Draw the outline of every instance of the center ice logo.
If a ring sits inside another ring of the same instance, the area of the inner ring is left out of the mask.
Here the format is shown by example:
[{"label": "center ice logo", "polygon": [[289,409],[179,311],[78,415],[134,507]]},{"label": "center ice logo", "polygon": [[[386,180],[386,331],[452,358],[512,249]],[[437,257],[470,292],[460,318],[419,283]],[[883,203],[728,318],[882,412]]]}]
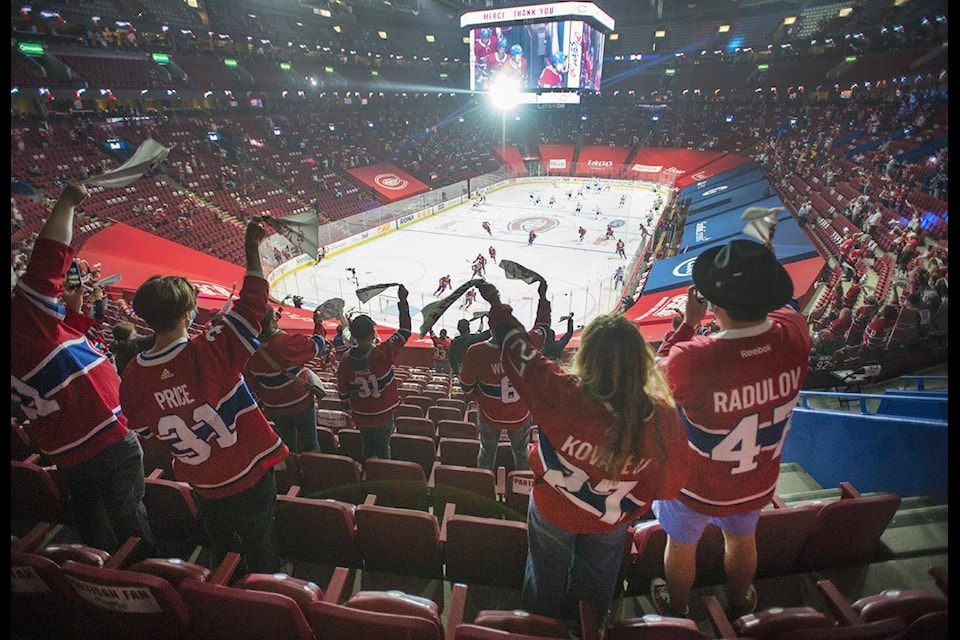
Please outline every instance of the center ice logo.
[{"label": "center ice logo", "polygon": [[532,230],[539,234],[558,226],[559,222],[556,218],[536,216],[537,217],[527,217],[515,219],[508,224],[509,231],[520,231],[527,233]]},{"label": "center ice logo", "polygon": [[395,174],[391,173],[387,173],[383,174],[379,174],[374,178],[374,182],[385,189],[398,191],[406,189],[409,183]]}]

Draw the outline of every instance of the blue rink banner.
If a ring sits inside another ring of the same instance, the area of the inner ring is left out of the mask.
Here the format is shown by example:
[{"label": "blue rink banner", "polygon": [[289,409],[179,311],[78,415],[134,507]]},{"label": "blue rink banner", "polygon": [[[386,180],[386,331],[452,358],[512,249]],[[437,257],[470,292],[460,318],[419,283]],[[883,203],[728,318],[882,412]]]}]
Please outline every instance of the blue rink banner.
[{"label": "blue rink banner", "polygon": [[[687,222],[679,249],[681,253],[703,244],[711,244],[729,239],[733,236],[742,233],[745,227],[750,221],[741,219],[742,211],[748,207],[739,206],[734,210],[728,210],[709,217]],[[748,205],[766,208],[777,207],[784,207],[778,196],[773,198]],[[777,215],[778,229],[781,222],[789,220],[793,217],[788,210],[784,210]],[[774,235],[774,241],[778,240]]]},{"label": "blue rink banner", "polygon": [[[687,216],[686,221],[687,226],[693,223],[719,216],[723,217],[730,216],[737,216],[749,207],[757,206],[766,208],[777,207],[784,207],[784,205],[778,196],[774,195],[764,199],[757,200],[745,201],[738,199],[734,202],[727,202],[701,212]],[[763,194],[760,194],[761,199]]]},{"label": "blue rink banner", "polygon": [[704,183],[698,183],[682,190],[679,195],[681,199],[689,200],[691,210],[706,200],[726,195],[733,190],[758,181],[766,181],[764,174],[758,169],[730,176],[721,180],[717,180],[712,184],[701,187]]},{"label": "blue rink banner", "polygon": [[[734,239],[742,239],[757,240],[740,232],[725,237],[703,242],[676,256],[659,261],[652,266],[644,288],[644,295],[654,292],[686,286],[692,283],[692,266],[697,256],[709,247],[726,243]],[[774,250],[779,261],[784,264],[817,255],[816,249],[788,213],[784,212],[787,217],[778,223],[773,242]],[[738,214],[729,214],[741,228],[746,224]]]},{"label": "blue rink banner", "polygon": [[714,211],[721,211],[730,205],[746,207],[755,202],[770,197],[774,192],[767,181],[764,179],[759,181],[737,187],[723,192],[723,193],[689,206],[688,211],[688,218],[705,215],[712,215]]}]

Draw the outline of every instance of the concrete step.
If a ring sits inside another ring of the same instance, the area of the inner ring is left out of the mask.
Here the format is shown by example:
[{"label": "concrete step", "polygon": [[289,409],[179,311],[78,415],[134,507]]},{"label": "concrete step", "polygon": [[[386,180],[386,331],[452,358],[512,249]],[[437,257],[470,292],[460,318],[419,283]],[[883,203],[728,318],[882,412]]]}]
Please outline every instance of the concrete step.
[{"label": "concrete step", "polygon": [[948,505],[935,505],[933,506],[909,506],[898,510],[881,537],[881,557],[893,559],[942,553],[947,553],[948,545]]}]

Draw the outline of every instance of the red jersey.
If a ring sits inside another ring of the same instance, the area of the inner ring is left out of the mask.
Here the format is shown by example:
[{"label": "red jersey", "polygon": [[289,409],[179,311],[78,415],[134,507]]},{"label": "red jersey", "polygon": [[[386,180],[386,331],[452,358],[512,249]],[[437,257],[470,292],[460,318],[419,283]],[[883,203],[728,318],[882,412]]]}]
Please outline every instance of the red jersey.
[{"label": "red jersey", "polygon": [[884,346],[890,337],[897,320],[896,317],[892,319],[887,319],[878,313],[869,323],[863,332],[864,344],[868,346]]},{"label": "red jersey", "polygon": [[512,386],[528,405],[538,425],[539,437],[527,456],[534,475],[533,498],[543,517],[562,529],[579,533],[602,533],[643,516],[654,499],[676,499],[691,464],[691,453],[676,409],[660,405],[648,420],[641,444],[644,455],[632,455],[627,458],[614,479],[609,479],[611,455],[606,444],[615,421],[608,404],[587,397],[577,378],[566,373],[560,365],[540,353],[513,317],[509,305],[491,308],[489,320],[496,333],[502,336],[501,365]]},{"label": "red jersey", "polygon": [[94,320],[66,309],[60,300],[65,275],[74,258],[74,250],[67,245],[53,240],[37,239],[26,270],[11,293],[11,396],[18,399],[32,426],[31,434],[40,450],[57,466],[70,467],[86,462],[127,435],[127,420],[121,411],[119,392],[120,380],[114,365],[105,354],[97,350],[85,334]]},{"label": "red jersey", "polygon": [[494,52],[489,54],[486,58],[486,72],[494,76],[509,60],[509,55],[505,52],[501,54],[495,50]]},{"label": "red jersey", "polygon": [[433,357],[436,362],[449,362],[449,357],[448,352],[452,339],[447,337],[430,336],[434,346]]},{"label": "red jersey", "polygon": [[[495,427],[502,429],[517,429],[527,424],[531,415],[528,407],[511,383],[500,360],[500,347],[492,337],[487,341],[471,345],[467,350],[460,365],[459,376],[460,384],[466,398],[477,402],[479,411],[483,414],[485,421]],[[529,332],[528,337],[533,345],[538,349],[544,344],[550,316],[550,301],[541,299],[538,304],[537,314],[534,328]]]},{"label": "red jersey", "polygon": [[541,88],[557,88],[562,86],[563,75],[550,66],[545,66],[541,73],[538,82],[538,86]]},{"label": "red jersey", "polygon": [[812,339],[805,319],[800,313],[786,307],[768,314],[768,318],[758,326],[696,336],[692,327],[685,322],[666,336],[658,352],[659,364],[671,387],[690,446],[695,451],[691,473],[680,494],[680,500],[697,511],[714,516],[725,516],[760,509],[770,501],[776,488],[783,445],[789,430],[791,413],[808,370]]},{"label": "red jersey", "polygon": [[[305,385],[285,375],[284,371],[307,381],[305,368],[305,364],[330,350],[319,335],[308,336],[301,334],[293,334],[280,331],[262,341],[258,350],[250,359],[245,370],[245,378],[265,411],[269,417],[298,414],[314,403],[314,397]],[[283,370],[278,369],[263,357],[262,350],[266,352]]]},{"label": "red jersey", "polygon": [[360,428],[379,425],[392,415],[399,402],[398,383],[396,379],[393,365],[403,347],[411,335],[410,329],[401,327],[387,340],[378,345],[358,346],[351,348],[340,362],[336,372],[339,396],[345,411],[351,411],[355,424]]},{"label": "red jersey", "polygon": [[481,66],[486,64],[488,59],[494,54],[496,54],[498,38],[496,35],[492,35],[485,44],[481,39],[476,39],[474,42],[474,47],[476,63]]},{"label": "red jersey", "polygon": [[133,429],[143,438],[156,437],[167,443],[173,457],[173,468],[176,479],[191,485],[202,498],[220,499],[238,494],[254,486],[270,468],[286,458],[288,450],[258,407],[241,374],[259,344],[256,338],[260,321],[266,310],[269,285],[261,273],[248,272],[244,279],[239,299],[230,312],[193,337],[180,339],[158,352],[141,353],[126,366],[120,390],[121,401]]}]

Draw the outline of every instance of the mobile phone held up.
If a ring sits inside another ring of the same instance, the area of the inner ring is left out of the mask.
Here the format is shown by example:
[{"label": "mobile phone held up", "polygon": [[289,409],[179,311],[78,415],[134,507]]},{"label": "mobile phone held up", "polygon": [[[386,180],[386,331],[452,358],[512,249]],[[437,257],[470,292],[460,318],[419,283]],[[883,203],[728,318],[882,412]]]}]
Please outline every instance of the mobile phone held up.
[{"label": "mobile phone held up", "polygon": [[66,287],[70,289],[78,289],[81,285],[81,279],[80,268],[78,263],[75,259],[68,269],[66,275]]}]

